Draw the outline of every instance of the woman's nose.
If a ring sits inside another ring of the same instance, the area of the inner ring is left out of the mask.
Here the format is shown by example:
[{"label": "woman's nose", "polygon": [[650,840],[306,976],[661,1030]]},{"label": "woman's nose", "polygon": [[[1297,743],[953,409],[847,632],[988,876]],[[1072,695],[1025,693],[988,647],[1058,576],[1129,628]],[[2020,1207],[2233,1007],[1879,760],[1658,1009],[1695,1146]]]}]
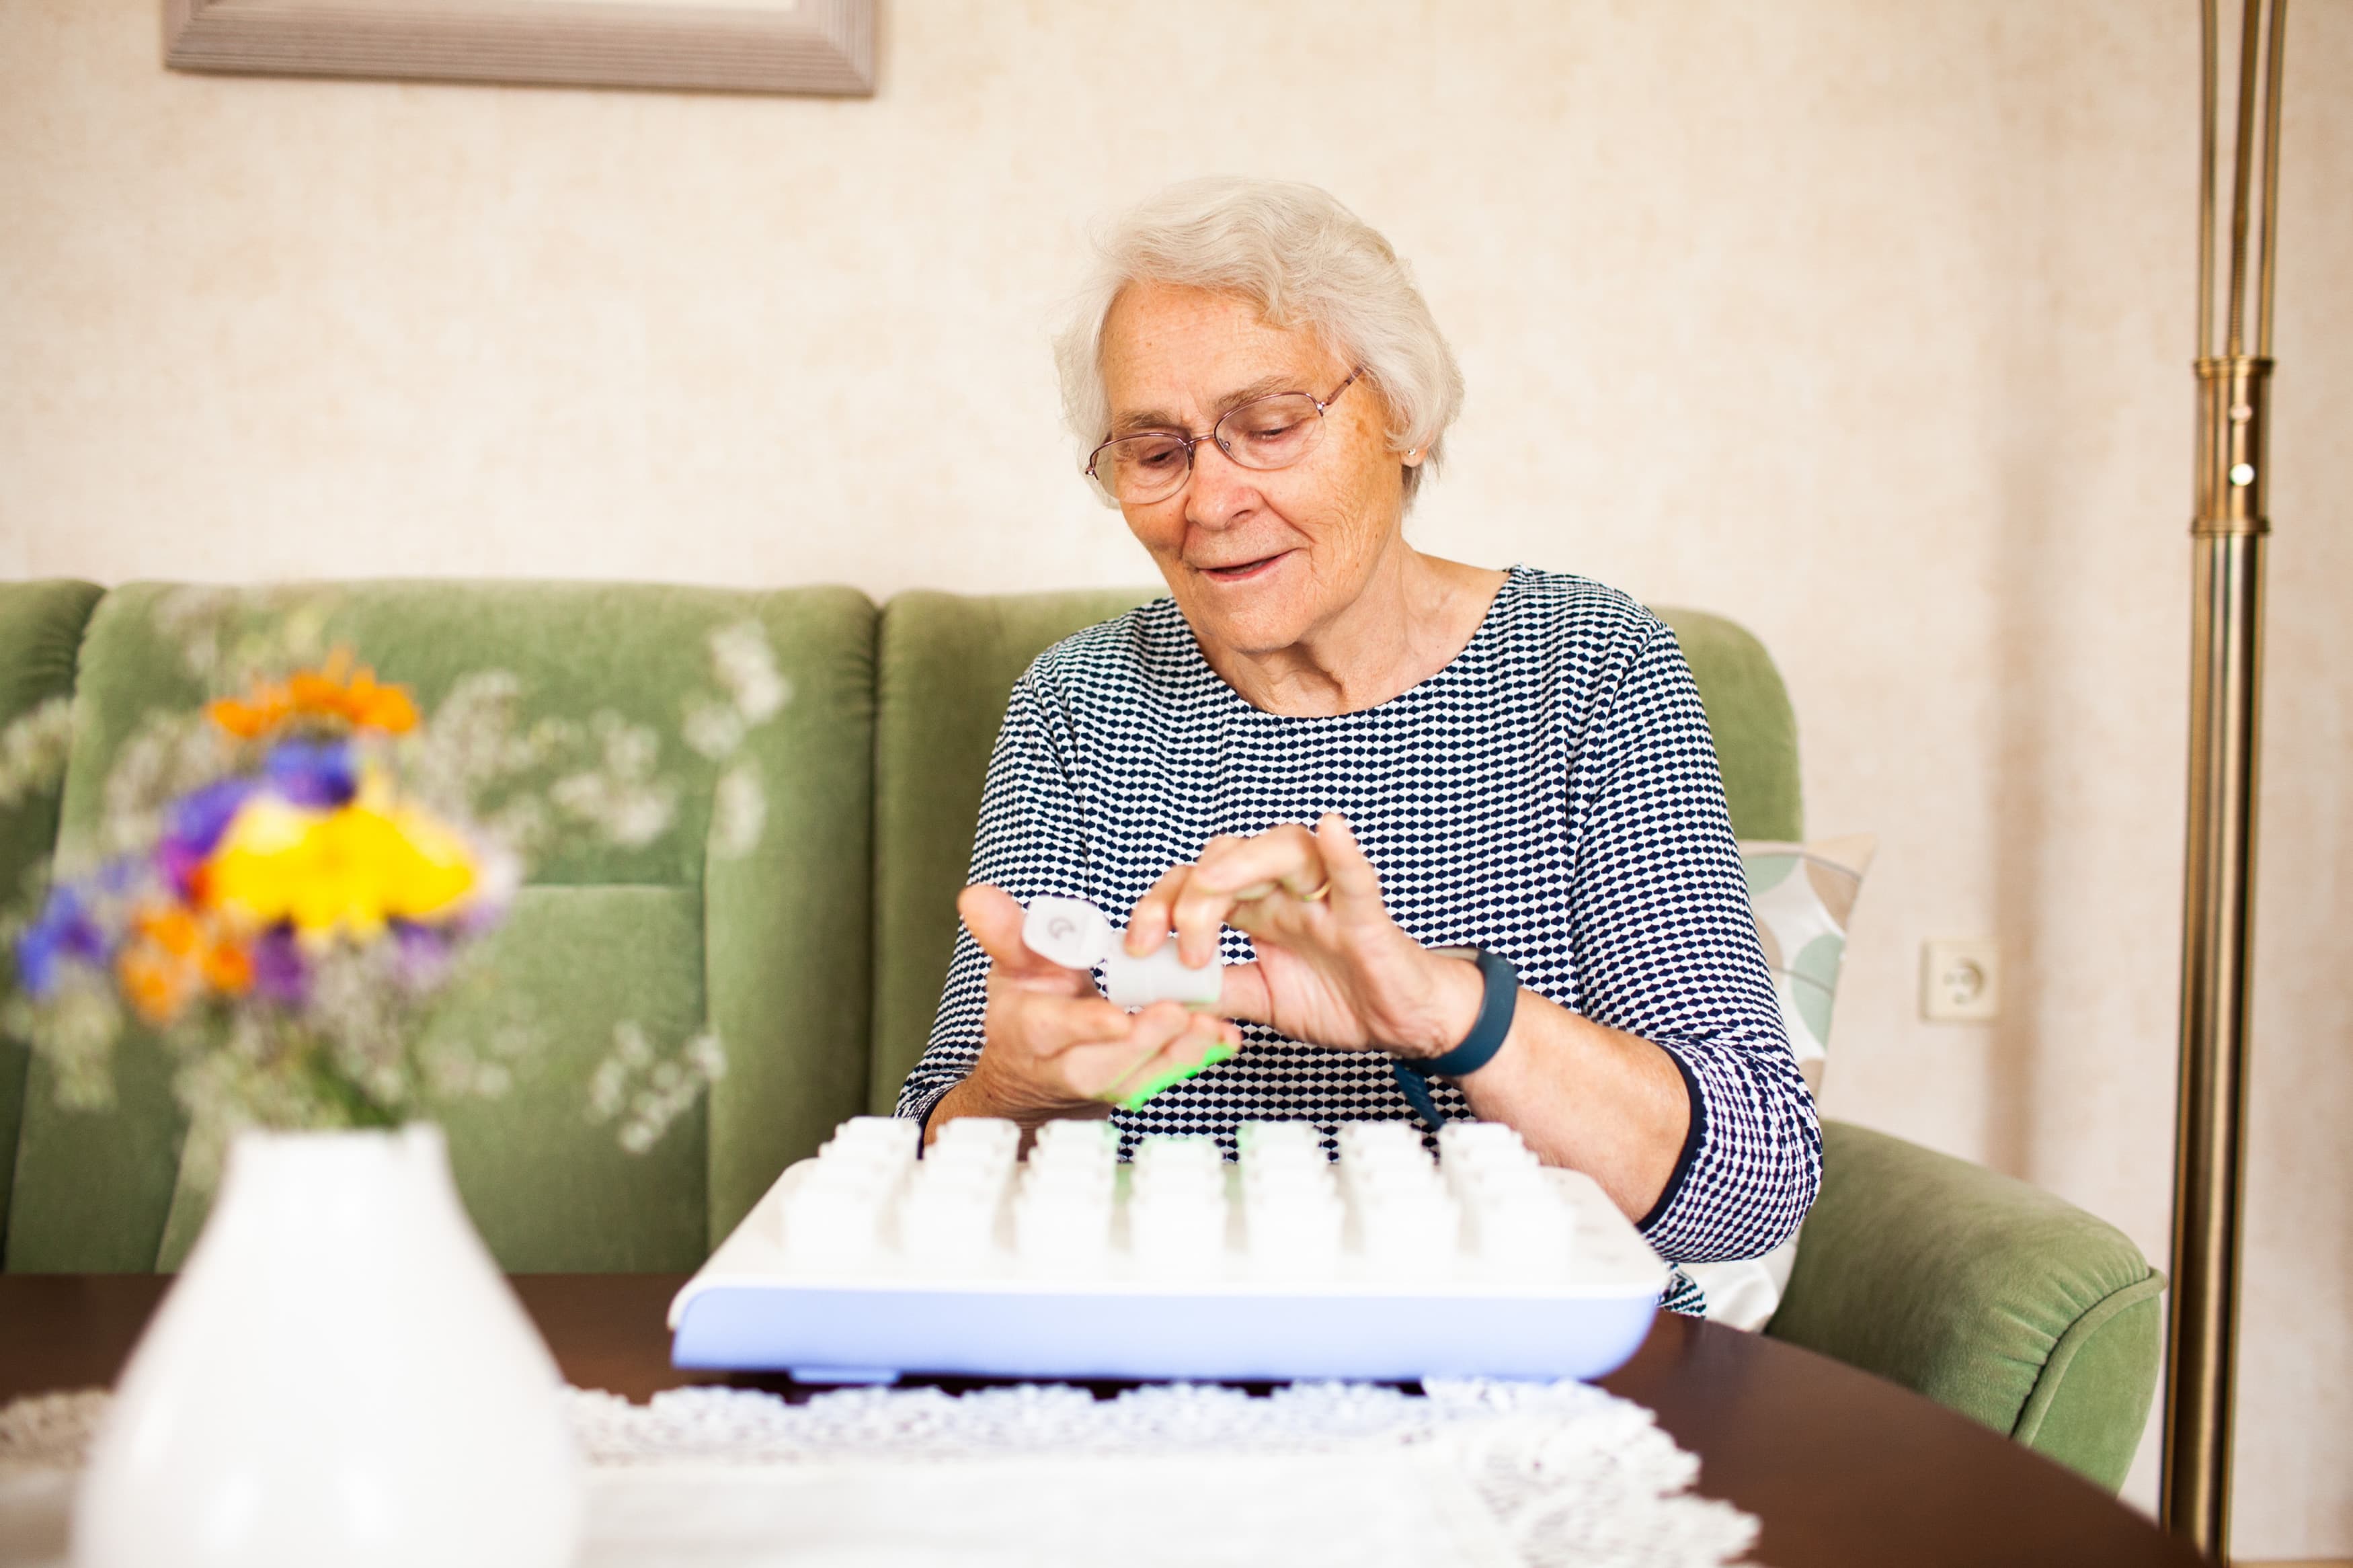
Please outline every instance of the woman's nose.
[{"label": "woman's nose", "polygon": [[1255,474],[1234,461],[1212,438],[1196,444],[1186,496],[1186,516],[1190,522],[1215,527],[1229,523],[1250,509],[1256,502]]}]

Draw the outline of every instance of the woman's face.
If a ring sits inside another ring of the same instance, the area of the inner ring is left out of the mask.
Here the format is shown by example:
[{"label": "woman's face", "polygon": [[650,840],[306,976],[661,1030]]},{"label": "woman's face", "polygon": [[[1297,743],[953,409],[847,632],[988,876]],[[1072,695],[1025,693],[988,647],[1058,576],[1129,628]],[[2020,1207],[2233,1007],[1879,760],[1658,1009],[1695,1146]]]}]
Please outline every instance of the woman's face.
[{"label": "woman's face", "polygon": [[[1295,645],[1355,602],[1399,536],[1404,506],[1401,464],[1419,462],[1390,448],[1384,426],[1387,413],[1375,388],[1361,380],[1330,406],[1314,449],[1289,468],[1256,471],[1238,466],[1210,440],[1196,445],[1188,482],[1161,501],[1122,507],[1127,524],[1154,558],[1197,637],[1244,654],[1265,654]],[[1204,434],[1230,408],[1259,396],[1292,391],[1327,399],[1354,369],[1304,330],[1272,328],[1246,301],[1227,294],[1141,283],[1122,291],[1104,322],[1100,362],[1114,436],[1156,429]]]}]

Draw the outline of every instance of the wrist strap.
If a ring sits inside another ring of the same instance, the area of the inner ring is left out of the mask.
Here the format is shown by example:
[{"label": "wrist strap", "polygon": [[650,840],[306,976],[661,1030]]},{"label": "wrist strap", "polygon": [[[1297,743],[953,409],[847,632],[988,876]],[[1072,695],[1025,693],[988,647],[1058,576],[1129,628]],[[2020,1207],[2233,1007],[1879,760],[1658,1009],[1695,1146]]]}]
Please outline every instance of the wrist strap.
[{"label": "wrist strap", "polygon": [[1485,1066],[1499,1051],[1510,1031],[1516,1009],[1519,973],[1508,958],[1483,949],[1475,949],[1471,955],[1483,978],[1482,1002],[1472,1029],[1461,1044],[1442,1056],[1423,1059],[1393,1058],[1393,1074],[1405,1098],[1432,1131],[1441,1128],[1446,1120],[1438,1110],[1427,1082],[1433,1076],[1461,1078]]}]

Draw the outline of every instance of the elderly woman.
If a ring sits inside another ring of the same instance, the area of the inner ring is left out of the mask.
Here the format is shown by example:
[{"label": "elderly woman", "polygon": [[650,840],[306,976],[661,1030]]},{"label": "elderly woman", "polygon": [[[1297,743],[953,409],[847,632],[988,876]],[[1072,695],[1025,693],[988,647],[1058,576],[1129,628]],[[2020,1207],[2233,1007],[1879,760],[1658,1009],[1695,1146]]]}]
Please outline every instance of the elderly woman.
[{"label": "elderly woman", "polygon": [[[1013,689],[988,771],[959,938],[929,1047],[904,1086],[900,1110],[937,1128],[953,1117],[1113,1117],[1124,1133],[1232,1133],[1240,1121],[1475,1116],[1513,1125],[1546,1162],[1589,1173],[1671,1262],[1756,1257],[1790,1235],[1817,1190],[1820,1140],[1759,950],[1705,715],[1672,631],[1629,597],[1578,576],[1472,566],[1417,550],[1401,525],[1461,402],[1461,375],[1407,269],[1380,235],[1312,186],[1222,179],[1177,186],[1128,215],[1107,237],[1092,305],[1059,347],[1066,403],[1094,481],[1159,568],[1170,595],[1045,651]],[[1140,956],[1172,940],[1189,966],[1229,961],[1214,1012],[1160,1002],[1132,1014],[1022,943],[1023,901],[1048,893],[1126,911],[1125,951]],[[1137,1086],[1207,1062],[1208,1068],[1132,1110],[1111,1109]],[[1667,1304],[1697,1305],[1683,1281]]]}]

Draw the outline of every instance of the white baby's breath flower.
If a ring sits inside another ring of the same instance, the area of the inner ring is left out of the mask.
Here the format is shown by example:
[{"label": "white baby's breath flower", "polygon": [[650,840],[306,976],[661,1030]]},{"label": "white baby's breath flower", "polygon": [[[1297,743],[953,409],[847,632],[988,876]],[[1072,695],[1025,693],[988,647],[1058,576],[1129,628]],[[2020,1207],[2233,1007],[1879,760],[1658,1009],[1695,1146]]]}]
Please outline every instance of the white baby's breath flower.
[{"label": "white baby's breath flower", "polygon": [[790,696],[790,685],[776,669],[773,650],[764,628],[755,620],[745,620],[714,630],[708,638],[715,674],[746,723],[753,726],[765,721],[780,710]]},{"label": "white baby's breath flower", "polygon": [[499,836],[475,846],[474,884],[470,896],[474,907],[501,911],[512,905],[523,884],[524,868],[521,857]]},{"label": "white baby's breath flower", "polygon": [[71,708],[69,700],[62,697],[46,700],[0,731],[0,807],[12,806],[33,793],[53,787],[63,776],[71,739]]},{"label": "white baby's breath flower", "polygon": [[667,831],[675,817],[676,794],[673,785],[654,776],[660,745],[652,731],[607,712],[598,714],[594,725],[599,744],[600,766],[560,779],[549,791],[549,798],[565,813],[600,830],[611,842],[628,847],[642,847]]},{"label": "white baby's breath flower", "polygon": [[174,589],[159,597],[153,611],[155,626],[178,648],[190,671],[213,690],[241,688],[256,677],[280,675],[289,668],[318,662],[328,649],[331,617],[340,597],[337,592],[312,584],[287,584],[264,588],[195,586]]},{"label": "white baby's breath flower", "polygon": [[679,1118],[691,1111],[709,1084],[724,1073],[724,1055],[716,1037],[707,1032],[691,1037],[673,1052],[658,1050],[641,1025],[627,1022],[615,1027],[615,1047],[594,1070],[589,1086],[588,1117],[592,1123],[624,1119],[617,1140],[626,1152],[640,1154],[651,1149]]},{"label": "white baby's breath flower", "polygon": [[724,1076],[728,1061],[723,1046],[717,1036],[705,1032],[690,1039],[682,1049],[681,1058],[706,1083],[715,1082]]},{"label": "white baby's breath flower", "polygon": [[553,804],[576,820],[591,825],[615,844],[634,848],[648,844],[669,828],[675,813],[675,796],[667,787],[640,784],[603,772],[577,773],[557,781],[548,793]]},{"label": "white baby's breath flower", "polygon": [[[283,640],[278,645],[292,656],[296,662],[313,663],[327,654],[330,605],[323,602],[313,600],[298,605],[282,618]],[[276,662],[287,662],[282,656]]]},{"label": "white baby's breath flower", "polygon": [[404,785],[413,795],[451,814],[465,815],[483,791],[536,765],[538,752],[520,728],[522,684],[509,672],[489,669],[462,675],[429,718],[402,749]]},{"label": "white baby's breath flower", "polygon": [[59,1103],[72,1110],[99,1110],[113,1105],[115,1095],[111,1066],[111,1047],[124,1023],[121,1008],[111,987],[88,973],[68,972],[41,1007],[35,1008],[23,994],[13,994],[0,1016],[0,1028],[28,1042],[50,1066]]},{"label": "white baby's breath flower", "polygon": [[234,1060],[241,1068],[264,1066],[276,1053],[277,1042],[269,1031],[264,1028],[252,1015],[240,1013],[232,1016],[223,1047],[224,1054]]},{"label": "white baby's breath flower", "polygon": [[422,1069],[425,1089],[433,1096],[444,1100],[464,1097],[492,1099],[504,1095],[512,1085],[513,1072],[504,1061],[491,1059],[491,1054],[498,1049],[495,1031],[486,1041],[471,1037],[452,1038],[432,1032],[412,1050]]},{"label": "white baby's breath flower", "polygon": [[721,858],[740,858],[756,847],[764,830],[766,809],[765,795],[757,772],[747,763],[738,763],[723,773],[715,786],[709,848]]},{"label": "white baby's breath flower", "polygon": [[741,713],[732,704],[707,700],[690,705],[681,730],[681,736],[691,749],[712,761],[720,761],[733,753],[743,742],[746,727]]},{"label": "white baby's breath flower", "polygon": [[617,801],[607,819],[607,828],[617,844],[636,848],[650,843],[668,830],[675,816],[674,800],[667,791],[642,790],[630,793]]},{"label": "white baby's breath flower", "polygon": [[617,779],[638,781],[651,776],[659,756],[659,740],[647,726],[629,723],[609,711],[597,714],[594,726],[602,748],[605,770]]},{"label": "white baby's breath flower", "polygon": [[628,1069],[618,1059],[609,1057],[598,1064],[592,1075],[589,1087],[589,1118],[594,1122],[608,1121],[619,1113],[625,1102]]},{"label": "white baby's breath flower", "polygon": [[537,854],[554,827],[546,802],[535,795],[522,795],[510,800],[491,815],[483,825],[487,835],[519,859],[527,859]]},{"label": "white baby's breath flower", "polygon": [[176,798],[222,775],[231,756],[229,739],[200,713],[151,713],[123,745],[105,780],[96,851],[106,858],[145,852],[162,833],[164,809]]},{"label": "white baby's breath flower", "polygon": [[190,586],[168,591],[156,601],[153,613],[156,627],[166,638],[177,645],[189,669],[201,679],[210,681],[219,671],[224,660],[223,644],[242,607],[233,591],[223,587]]}]

